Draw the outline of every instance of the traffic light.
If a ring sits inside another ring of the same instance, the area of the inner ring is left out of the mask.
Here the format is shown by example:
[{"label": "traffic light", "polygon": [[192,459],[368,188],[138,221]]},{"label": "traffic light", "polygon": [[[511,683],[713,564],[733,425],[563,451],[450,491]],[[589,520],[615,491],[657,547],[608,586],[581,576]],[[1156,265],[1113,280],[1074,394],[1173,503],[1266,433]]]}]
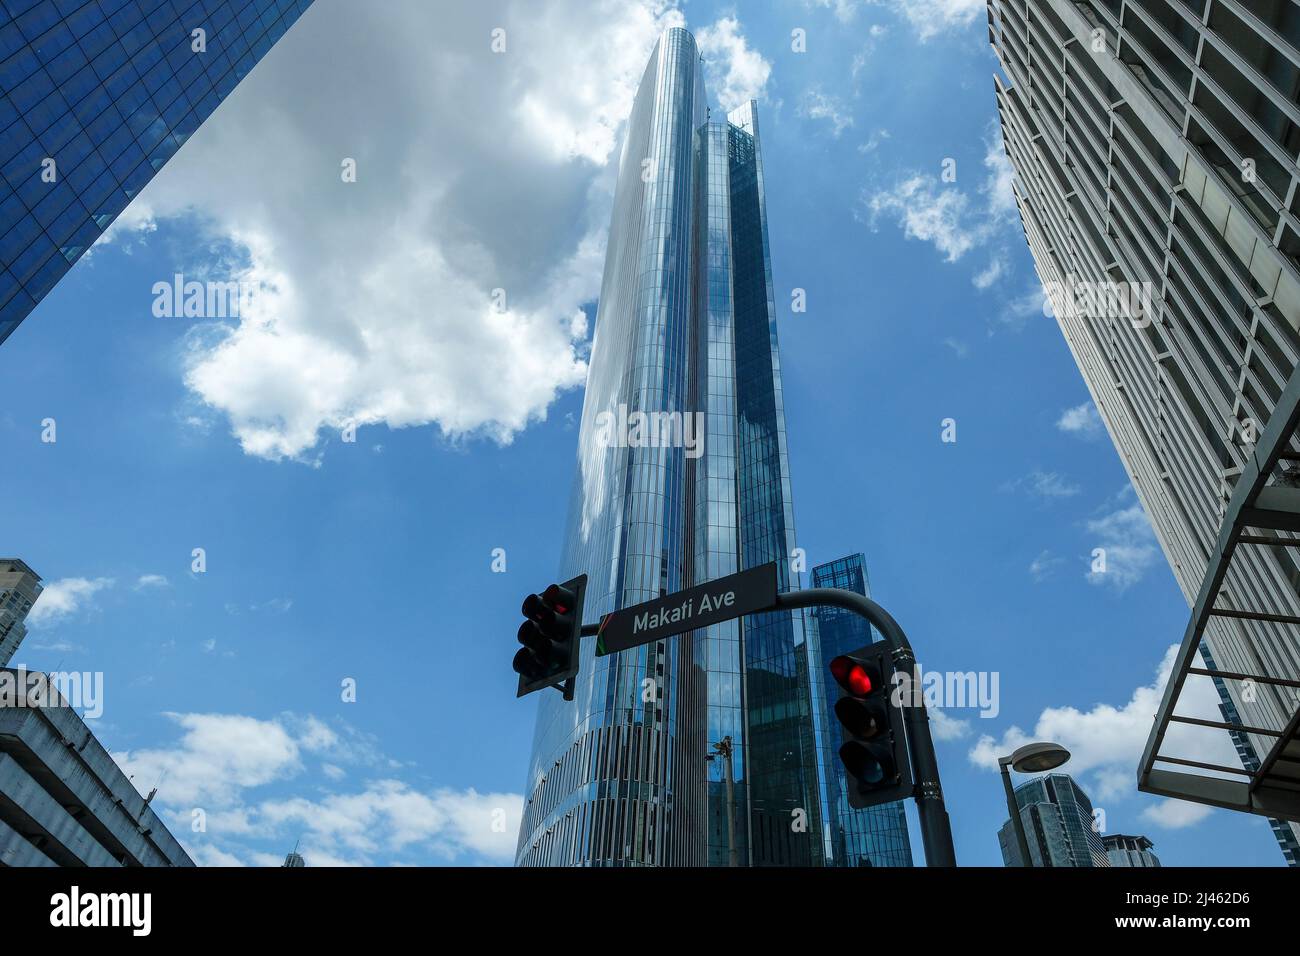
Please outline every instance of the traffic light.
[{"label": "traffic light", "polygon": [[860,809],[912,796],[912,783],[901,710],[891,702],[893,662],[889,645],[877,643],[834,658],[829,667],[842,691],[834,709],[842,727],[844,743],[838,751],[848,779],[847,796],[851,807]]},{"label": "traffic light", "polygon": [[[525,619],[518,632],[518,640],[522,647],[514,657],[513,668],[519,674],[518,697],[547,687],[565,685],[578,671],[584,595],[587,579],[585,574],[559,585],[552,584],[540,594],[530,594],[524,600],[522,610]],[[561,687],[567,699],[572,699],[571,685]]]}]

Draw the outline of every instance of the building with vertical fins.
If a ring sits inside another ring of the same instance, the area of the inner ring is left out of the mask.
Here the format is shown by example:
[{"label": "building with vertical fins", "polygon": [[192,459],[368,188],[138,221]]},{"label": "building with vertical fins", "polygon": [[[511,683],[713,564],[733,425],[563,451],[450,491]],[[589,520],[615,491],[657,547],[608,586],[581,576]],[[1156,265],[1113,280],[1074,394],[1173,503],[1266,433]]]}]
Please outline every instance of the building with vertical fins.
[{"label": "building with vertical fins", "polygon": [[[1025,782],[1014,790],[1031,857],[1030,867],[1108,867],[1110,863],[1101,835],[1094,826],[1093,807],[1088,797],[1068,774],[1052,773]],[[999,830],[998,837],[1005,865],[1009,867],[1023,866],[1013,823],[1009,818]]]},{"label": "building with vertical fins", "polygon": [[1102,841],[1106,851],[1111,867],[1127,867],[1150,868],[1160,867],[1160,861],[1152,851],[1154,843],[1144,836],[1133,836],[1117,834],[1103,836]]},{"label": "building with vertical fins", "polygon": [[[1024,233],[1061,330],[1192,611],[1138,774],[1141,790],[1268,816],[1292,865],[1300,831],[1300,388],[1300,104],[1300,5],[1280,0],[988,0],[989,37],[1005,75],[995,78],[997,106]],[[1213,680],[1224,704],[1218,726],[1190,723],[1175,711],[1188,680]],[[1229,766],[1188,741],[1228,731],[1244,763]]]},{"label": "building with vertical fins", "polygon": [[[832,752],[824,761],[829,769],[830,811],[828,825],[832,846],[831,859],[839,866],[913,866],[913,860],[903,801],[861,809],[850,807],[848,801],[848,783],[843,765],[834,754],[840,742],[831,731],[826,742]],[[818,645],[826,662],[882,639],[865,619],[839,608],[823,607],[815,610],[812,616],[817,628]],[[859,552],[812,568],[812,587],[845,589],[870,597],[870,588],[865,556]],[[840,694],[834,681],[821,681],[820,686],[825,725],[831,729],[839,725],[833,709]]]},{"label": "building with vertical fins", "polygon": [[0,0],[0,345],[311,4],[312,0],[204,0],[184,3],[167,0]]},{"label": "building with vertical fins", "polygon": [[[755,566],[776,561],[782,590],[797,585],[790,572],[794,533],[769,251],[759,116],[754,102],[724,114],[708,107],[699,52],[689,31],[675,27],[660,35],[643,74],[624,134],[579,439],[573,492],[559,579],[588,573],[585,620]],[[756,615],[597,659],[591,641],[584,644],[573,702],[552,691],[541,696],[517,855],[517,865],[658,866],[725,866],[733,852],[739,865],[824,865],[831,862],[820,660],[814,631],[799,611]],[[702,445],[645,447],[603,434],[597,423],[620,409],[697,416],[702,426]],[[706,759],[729,736],[732,760]],[[729,843],[728,808],[734,820],[735,844]]]},{"label": "building with vertical fins", "polygon": [[26,563],[18,559],[0,559],[0,667],[6,666],[12,659],[27,632],[25,620],[42,590],[41,579]]},{"label": "building with vertical fins", "polygon": [[150,805],[154,794],[143,797],[62,694],[51,674],[0,668],[0,867],[189,867],[195,864]]}]

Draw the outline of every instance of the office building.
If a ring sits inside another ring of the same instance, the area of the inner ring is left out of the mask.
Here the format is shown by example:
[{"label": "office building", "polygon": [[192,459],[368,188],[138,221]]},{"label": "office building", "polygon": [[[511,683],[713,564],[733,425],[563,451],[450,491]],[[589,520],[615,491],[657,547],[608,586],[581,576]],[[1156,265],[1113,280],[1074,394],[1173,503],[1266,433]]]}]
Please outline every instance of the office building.
[{"label": "office building", "polygon": [[[1282,0],[988,0],[989,36],[1005,75],[994,79],[1004,144],[1015,171],[1015,195],[1025,235],[1055,316],[1193,614],[1170,633],[1183,642],[1137,774],[1141,790],[1272,817],[1285,850],[1300,831],[1300,741],[1296,740],[1300,686],[1300,440],[1300,377],[1300,166],[1300,5]],[[1187,681],[1214,679],[1227,698],[1220,727],[1192,724],[1175,712]],[[1256,755],[1253,765],[1232,766],[1206,758],[1216,748],[1190,742],[1227,731]]]},{"label": "office building", "polygon": [[[913,861],[904,805],[901,801],[863,809],[854,809],[848,805],[846,773],[836,754],[841,741],[833,729],[826,739],[830,752],[823,763],[831,770],[828,782],[830,812],[828,821],[832,844],[831,861],[840,866],[913,866]],[[817,608],[812,617],[818,631],[818,642],[824,662],[828,662],[838,655],[852,652],[881,638],[864,618],[839,608]],[[811,586],[815,588],[840,588],[871,597],[865,555],[858,553],[816,566],[811,571]],[[834,681],[826,680],[821,685],[825,725],[830,729],[840,725],[833,711],[840,692]]]},{"label": "office building", "polygon": [[309,6],[309,0],[0,0],[0,345]]},{"label": "office building", "polygon": [[191,859],[93,734],[44,673],[0,668],[0,866],[194,866]]},{"label": "office building", "polygon": [[1152,851],[1153,843],[1144,836],[1115,835],[1104,835],[1102,840],[1111,867],[1160,867],[1160,861]]},{"label": "office building", "polygon": [[[586,619],[773,561],[783,590],[797,584],[789,568],[795,545],[765,204],[765,184],[757,106],[752,102],[725,114],[708,107],[701,58],[691,33],[676,27],[660,36],[639,84],[622,148],[578,446],[574,487],[559,579],[587,573]],[[750,616],[598,659],[585,641],[572,703],[550,690],[541,697],[517,857],[518,865],[675,866],[738,865],[824,865],[830,856],[820,658],[814,631],[797,611]],[[610,433],[609,418],[623,419],[619,409],[699,427],[663,441]],[[706,759],[730,738],[731,759]]]},{"label": "office building", "polygon": [[[1105,867],[1110,865],[1101,836],[1095,826],[1091,801],[1068,774],[1052,773],[1027,781],[1014,790],[1031,857],[1031,867]],[[1008,818],[999,831],[998,837],[1005,865],[1009,867],[1023,866],[1013,822]]]},{"label": "office building", "polygon": [[0,667],[7,665],[13,657],[27,632],[25,620],[42,590],[41,579],[32,569],[21,560],[0,558]]}]

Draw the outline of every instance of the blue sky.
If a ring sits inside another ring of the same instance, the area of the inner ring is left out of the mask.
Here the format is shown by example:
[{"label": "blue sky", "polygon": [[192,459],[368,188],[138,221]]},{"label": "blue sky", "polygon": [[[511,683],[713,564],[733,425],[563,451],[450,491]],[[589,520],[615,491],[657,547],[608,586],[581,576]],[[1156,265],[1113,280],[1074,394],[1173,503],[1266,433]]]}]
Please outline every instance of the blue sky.
[{"label": "blue sky", "polygon": [[[1058,737],[1076,753],[1070,766],[1116,832],[1147,833],[1166,865],[1281,865],[1282,858],[1264,820],[1136,794],[1134,768],[1153,713],[1158,674],[1189,613],[1054,322],[1045,316],[1001,162],[982,2],[743,4],[647,2],[358,7],[320,0],[0,350],[0,437],[9,502],[3,550],[28,561],[48,584],[16,664],[105,673],[104,715],[93,726],[201,863],[277,864],[299,839],[309,863],[500,864],[512,857],[536,700],[515,701],[510,663],[521,595],[551,581],[558,557],[621,122],[658,29],[684,21],[705,49],[714,103],[759,98],[798,538],[811,564],[864,551],[876,596],[910,632],[923,668],[999,673],[1000,714],[949,710],[938,748],[960,863],[1001,865],[995,833],[1006,812],[989,756],[1039,733]],[[238,321],[154,317],[152,287],[180,272],[188,278],[243,279],[268,289]],[[1107,548],[1108,573],[1089,574],[1095,547]],[[506,29],[506,52],[489,51],[492,28]],[[793,289],[806,289],[807,312],[789,309]],[[505,315],[487,308],[496,288],[506,291]],[[57,442],[40,441],[44,419],[57,421]],[[957,442],[940,441],[945,418],[956,420]],[[338,174],[344,159],[357,160],[355,184]],[[806,53],[790,49],[793,29],[806,31]],[[491,570],[495,548],[506,550],[506,573]],[[204,549],[207,570],[192,571],[193,549]]]}]

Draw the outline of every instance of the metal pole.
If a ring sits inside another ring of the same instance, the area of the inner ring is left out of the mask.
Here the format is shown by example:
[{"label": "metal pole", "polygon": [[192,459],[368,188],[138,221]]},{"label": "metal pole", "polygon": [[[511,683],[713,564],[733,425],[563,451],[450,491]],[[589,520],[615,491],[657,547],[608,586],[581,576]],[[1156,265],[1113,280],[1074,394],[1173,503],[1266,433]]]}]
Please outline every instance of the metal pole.
[{"label": "metal pole", "polygon": [[729,735],[721,741],[712,743],[713,750],[704,759],[711,762],[717,755],[725,758],[725,781],[728,846],[728,867],[739,867],[738,850],[735,839],[734,786],[733,773],[732,741]]},{"label": "metal pole", "polygon": [[729,861],[729,867],[738,867],[738,849],[735,836],[735,804],[732,740],[729,735],[723,739],[721,751],[725,759],[727,814]]},{"label": "metal pole", "polygon": [[1032,867],[1033,863],[1030,854],[1026,835],[1014,792],[1008,768],[1011,758],[1000,758],[999,764],[1004,786],[1009,814],[1017,839],[1022,867]]},{"label": "metal pole", "polygon": [[[927,866],[956,866],[950,823],[944,803],[928,715],[922,699],[916,705],[902,707],[916,782],[915,800],[918,806]],[[916,661],[906,634],[890,614],[873,601],[860,594],[835,588],[819,588],[777,594],[775,609],[790,610],[820,606],[834,606],[856,613],[871,622],[890,645],[897,668],[913,675]]]}]

